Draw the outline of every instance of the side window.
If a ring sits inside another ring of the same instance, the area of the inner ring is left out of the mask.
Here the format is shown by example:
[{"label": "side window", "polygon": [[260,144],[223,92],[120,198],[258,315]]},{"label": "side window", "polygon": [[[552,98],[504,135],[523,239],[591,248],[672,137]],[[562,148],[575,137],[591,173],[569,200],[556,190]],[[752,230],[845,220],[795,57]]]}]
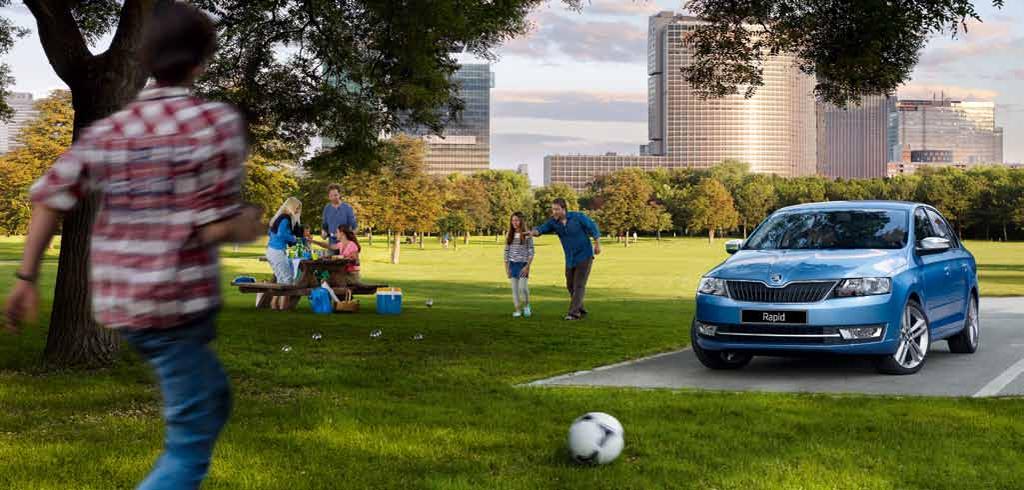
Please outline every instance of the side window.
[{"label": "side window", "polygon": [[915,210],[914,217],[915,240],[918,242],[923,239],[928,237],[937,236],[933,231],[929,221],[930,221],[923,208],[919,208]]},{"label": "side window", "polygon": [[937,236],[950,240],[952,248],[953,247],[958,249],[959,245],[957,238],[944,218],[937,213],[929,209],[927,213],[933,229],[936,231]]}]

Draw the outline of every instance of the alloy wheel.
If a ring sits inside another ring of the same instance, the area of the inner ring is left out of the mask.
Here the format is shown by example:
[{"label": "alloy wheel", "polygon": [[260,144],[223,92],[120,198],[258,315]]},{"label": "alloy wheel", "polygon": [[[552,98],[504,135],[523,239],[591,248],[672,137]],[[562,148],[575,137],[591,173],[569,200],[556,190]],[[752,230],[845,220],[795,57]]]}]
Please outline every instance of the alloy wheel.
[{"label": "alloy wheel", "polygon": [[907,305],[902,317],[898,348],[893,357],[900,366],[906,369],[915,369],[923,362],[928,352],[930,341],[930,335],[927,321],[919,309],[911,305]]},{"label": "alloy wheel", "polygon": [[978,344],[980,330],[977,312],[977,301],[970,297],[969,303],[968,316],[967,320],[968,324],[968,339],[972,347],[976,348]]}]

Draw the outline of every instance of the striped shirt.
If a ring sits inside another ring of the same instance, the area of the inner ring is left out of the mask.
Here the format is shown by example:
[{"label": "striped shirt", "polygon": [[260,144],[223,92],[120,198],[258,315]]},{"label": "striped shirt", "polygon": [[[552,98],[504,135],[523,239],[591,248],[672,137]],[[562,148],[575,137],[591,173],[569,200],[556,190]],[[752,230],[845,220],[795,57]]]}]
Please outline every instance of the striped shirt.
[{"label": "striped shirt", "polygon": [[245,127],[240,115],[230,106],[193,97],[185,87],[148,88],[122,110],[90,126],[29,191],[33,202],[61,212],[71,210],[86,196],[95,193],[102,203],[94,224],[91,246],[91,291],[94,314],[99,322],[111,328],[170,328],[210,313],[220,306],[218,254],[216,246],[197,246],[194,239],[199,227],[235,216],[240,210],[239,192],[246,154]]},{"label": "striped shirt", "polygon": [[505,262],[528,263],[534,256],[534,244],[532,236],[528,235],[525,236],[525,243],[522,235],[516,234],[511,244],[506,244],[504,255]]}]

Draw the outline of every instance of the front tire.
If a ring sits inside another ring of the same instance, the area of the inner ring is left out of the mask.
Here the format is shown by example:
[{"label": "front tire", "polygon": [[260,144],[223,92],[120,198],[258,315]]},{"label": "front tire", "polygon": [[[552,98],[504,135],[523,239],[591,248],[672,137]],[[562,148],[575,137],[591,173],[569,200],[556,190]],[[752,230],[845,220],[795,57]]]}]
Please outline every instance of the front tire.
[{"label": "front tire", "polygon": [[951,352],[961,354],[971,354],[977,351],[980,343],[980,322],[978,316],[978,302],[972,293],[970,299],[967,314],[962,331],[956,335],[948,339],[948,345]]},{"label": "front tire", "polygon": [[695,321],[691,328],[691,344],[693,351],[700,362],[707,368],[717,370],[734,370],[742,368],[749,364],[753,357],[751,354],[734,351],[724,351],[706,350],[699,346]]},{"label": "front tire", "polygon": [[877,358],[875,363],[878,371],[885,374],[902,375],[914,374],[923,367],[930,349],[930,330],[927,318],[919,304],[911,300],[906,304],[901,320],[896,353]]}]

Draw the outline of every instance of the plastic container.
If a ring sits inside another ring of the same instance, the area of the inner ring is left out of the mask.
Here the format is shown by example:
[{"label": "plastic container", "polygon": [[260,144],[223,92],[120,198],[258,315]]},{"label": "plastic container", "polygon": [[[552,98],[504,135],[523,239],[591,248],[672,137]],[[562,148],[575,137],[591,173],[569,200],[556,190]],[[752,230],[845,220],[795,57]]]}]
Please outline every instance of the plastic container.
[{"label": "plastic container", "polygon": [[401,313],[402,295],[402,290],[399,288],[378,288],[376,294],[376,310],[379,315],[397,315]]}]

